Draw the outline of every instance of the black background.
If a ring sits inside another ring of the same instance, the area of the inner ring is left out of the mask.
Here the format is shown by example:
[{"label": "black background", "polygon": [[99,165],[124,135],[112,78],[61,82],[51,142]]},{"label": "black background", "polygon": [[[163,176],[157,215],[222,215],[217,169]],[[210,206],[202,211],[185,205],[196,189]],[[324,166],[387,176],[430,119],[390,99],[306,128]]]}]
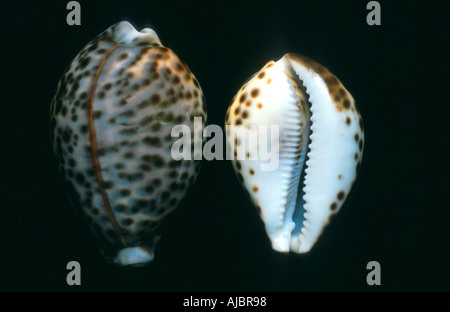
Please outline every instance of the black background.
[{"label": "black background", "polygon": [[[81,26],[67,26],[66,1],[22,1],[2,3],[1,50],[1,84],[0,277],[0,290],[7,291],[379,291],[450,291],[449,147],[449,33],[450,1],[428,1],[417,2],[380,1],[382,26],[367,26],[367,1],[289,1],[243,2],[215,1],[196,2],[152,1],[81,1]],[[125,18],[137,28],[153,27],[164,45],[174,50],[193,72],[199,81],[206,97],[209,124],[223,125],[226,110],[232,98],[246,79],[271,59],[277,60],[287,52],[302,53],[323,64],[338,76],[357,101],[365,124],[365,147],[362,167],[356,182],[343,208],[308,255],[279,254],[272,251],[261,221],[236,179],[230,163],[225,161],[204,161],[197,181],[177,211],[168,219],[153,262],[145,268],[135,269],[109,266],[103,259],[91,234],[71,208],[57,175],[49,139],[49,107],[57,82],[70,61],[89,41],[113,24]],[[82,286],[68,286],[66,264],[74,259],[81,264]],[[366,264],[373,259],[381,264],[381,286],[368,286]]]}]

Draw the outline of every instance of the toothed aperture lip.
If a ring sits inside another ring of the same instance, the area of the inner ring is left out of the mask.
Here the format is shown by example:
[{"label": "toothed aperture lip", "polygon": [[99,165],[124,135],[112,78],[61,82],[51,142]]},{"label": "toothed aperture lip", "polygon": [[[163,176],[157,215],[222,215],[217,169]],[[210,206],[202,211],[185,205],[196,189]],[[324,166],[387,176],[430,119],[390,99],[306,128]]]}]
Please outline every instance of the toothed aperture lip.
[{"label": "toothed aperture lip", "polygon": [[[271,61],[245,83],[236,95],[227,112],[226,123],[238,126],[254,125],[279,126],[280,130],[279,147],[279,167],[273,172],[265,172],[259,169],[257,161],[245,160],[232,160],[238,177],[260,213],[273,248],[281,252],[307,253],[316,242],[331,217],[337,213],[342,206],[356,177],[356,171],[361,161],[364,136],[361,117],[352,97],[339,80],[323,66],[311,59],[301,55],[289,53],[276,62]],[[233,144],[238,147],[243,138],[235,139],[239,134],[231,132],[227,136],[228,144]],[[247,150],[246,154],[251,154],[255,151]],[[305,127],[310,131],[305,135]],[[275,145],[271,140],[271,146]]]}]

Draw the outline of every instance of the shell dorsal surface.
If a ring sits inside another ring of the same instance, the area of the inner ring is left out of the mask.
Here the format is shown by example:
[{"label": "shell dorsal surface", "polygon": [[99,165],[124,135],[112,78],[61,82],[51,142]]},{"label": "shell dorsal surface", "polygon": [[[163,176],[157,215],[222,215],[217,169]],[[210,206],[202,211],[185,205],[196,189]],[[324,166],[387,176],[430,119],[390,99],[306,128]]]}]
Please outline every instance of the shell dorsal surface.
[{"label": "shell dorsal surface", "polygon": [[170,136],[174,125],[187,125],[193,134],[194,117],[202,117],[202,128],[206,121],[206,106],[201,87],[193,74],[174,52],[162,45],[156,33],[148,27],[139,32],[128,22],[121,22],[110,27],[87,45],[70,64],[59,83],[51,107],[51,128],[53,144],[61,175],[69,191],[71,202],[84,215],[102,243],[102,250],[108,260],[123,265],[144,263],[152,260],[154,247],[159,238],[161,225],[167,215],[176,208],[197,175],[200,163],[191,159],[174,160],[171,155],[171,147],[178,138]]},{"label": "shell dorsal surface", "polygon": [[[227,132],[227,144],[234,146],[233,166],[241,182],[258,209],[273,247],[276,251],[303,253],[308,252],[315,243],[332,216],[340,210],[356,178],[357,171],[361,162],[364,140],[362,119],[353,98],[338,79],[324,67],[311,59],[297,54],[287,54],[277,62],[270,61],[245,84],[236,95],[227,112],[226,125],[234,125]],[[274,126],[278,136],[266,135],[264,145],[269,146],[277,161],[271,160],[274,166],[267,166],[268,162],[261,157],[261,140],[249,140],[252,130],[257,129],[258,135]],[[235,151],[242,147],[244,157],[239,157]]]}]

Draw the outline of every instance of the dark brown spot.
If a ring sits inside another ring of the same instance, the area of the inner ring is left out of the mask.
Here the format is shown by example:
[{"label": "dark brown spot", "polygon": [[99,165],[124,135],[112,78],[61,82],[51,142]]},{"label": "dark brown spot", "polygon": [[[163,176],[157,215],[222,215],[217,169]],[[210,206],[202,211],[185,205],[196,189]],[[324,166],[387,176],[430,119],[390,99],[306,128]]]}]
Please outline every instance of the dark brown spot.
[{"label": "dark brown spot", "polygon": [[359,139],[359,135],[357,132],[354,137],[356,143],[357,142],[358,144]]},{"label": "dark brown spot", "polygon": [[110,181],[105,181],[102,183],[102,187],[105,189],[111,189],[113,187],[113,183]]},{"label": "dark brown spot", "polygon": [[238,170],[241,170],[241,165],[240,161],[236,161],[236,166]]},{"label": "dark brown spot", "polygon": [[262,103],[258,103],[257,106],[258,109],[262,109]]},{"label": "dark brown spot", "polygon": [[326,78],[325,81],[327,83],[331,85],[335,85],[339,83],[338,79],[335,76],[331,75],[331,76]]},{"label": "dark brown spot", "polygon": [[345,195],[345,192],[344,191],[340,191],[337,195],[337,199],[339,200],[343,200]]},{"label": "dark brown spot", "polygon": [[76,178],[77,183],[82,184],[85,182],[85,178],[83,174],[79,173],[78,172],[75,176],[75,180]]},{"label": "dark brown spot", "polygon": [[80,61],[79,67],[80,65],[80,69],[84,69],[89,63],[90,62],[90,58],[88,57],[84,58]]},{"label": "dark brown spot", "polygon": [[151,96],[150,101],[152,104],[156,104],[160,102],[160,98],[159,94],[155,94]]},{"label": "dark brown spot", "polygon": [[153,132],[158,132],[161,128],[161,124],[159,123],[155,123],[151,126],[151,130],[155,131]]},{"label": "dark brown spot", "polygon": [[244,93],[240,96],[239,101],[239,103],[243,103],[245,101],[247,96],[246,93]]},{"label": "dark brown spot", "polygon": [[250,169],[249,171],[250,175],[254,175],[254,173],[255,173],[253,169]]},{"label": "dark brown spot", "polygon": [[126,206],[122,204],[118,204],[117,206],[116,204],[115,210],[118,212],[124,212],[126,210]]},{"label": "dark brown spot", "polygon": [[140,164],[139,167],[141,170],[146,171],[151,171],[151,169],[149,165],[145,164]]},{"label": "dark brown spot", "polygon": [[178,188],[178,184],[177,182],[173,182],[169,185],[169,189],[173,192],[175,192]]},{"label": "dark brown spot", "polygon": [[160,147],[161,145],[161,141],[159,137],[152,137],[148,136],[144,138],[143,141],[145,144],[156,147]]},{"label": "dark brown spot", "polygon": [[186,180],[188,177],[189,176],[187,172],[183,172],[180,177],[182,180]]},{"label": "dark brown spot", "polygon": [[258,187],[254,186],[253,185],[252,189],[254,193],[257,193],[259,191]]},{"label": "dark brown spot", "polygon": [[123,53],[119,56],[119,60],[123,60],[127,58],[128,58],[128,53]]},{"label": "dark brown spot", "polygon": [[150,194],[153,193],[154,189],[155,188],[151,185],[147,185],[149,186],[146,186],[144,190],[148,193]]},{"label": "dark brown spot", "polygon": [[351,121],[350,117],[348,117],[347,115],[346,119],[346,123],[349,127],[351,123]]},{"label": "dark brown spot", "polygon": [[134,157],[134,153],[132,151],[128,151],[124,153],[123,157],[126,159],[130,159]]},{"label": "dark brown spot", "polygon": [[345,99],[343,102],[344,107],[347,109],[350,107],[350,103],[349,99]]},{"label": "dark brown spot", "polygon": [[122,223],[124,226],[129,226],[133,224],[134,222],[135,221],[131,218],[127,218],[123,220]]},{"label": "dark brown spot", "polygon": [[333,202],[330,206],[331,211],[335,211],[337,208],[337,203],[335,202]]},{"label": "dark brown spot", "polygon": [[359,150],[362,151],[363,149],[363,142],[361,139],[359,142]]},{"label": "dark brown spot", "polygon": [[174,76],[172,80],[172,83],[175,84],[175,85],[180,83],[180,78],[178,76]]},{"label": "dark brown spot", "polygon": [[250,94],[252,98],[256,98],[259,94],[259,89],[257,88],[255,88],[251,90]]},{"label": "dark brown spot", "polygon": [[234,114],[237,115],[239,114],[240,110],[240,106],[239,106],[234,110]]},{"label": "dark brown spot", "polygon": [[131,190],[127,189],[124,189],[120,190],[120,192],[121,196],[126,197],[127,197],[131,194]]},{"label": "dark brown spot", "polygon": [[113,85],[109,82],[105,84],[104,87],[105,90],[110,90],[112,86]]},{"label": "dark brown spot", "polygon": [[93,116],[94,119],[99,119],[101,117],[102,113],[102,111],[94,111]]},{"label": "dark brown spot", "polygon": [[113,166],[115,166],[115,168],[119,170],[124,168],[124,164],[122,163],[117,163]]},{"label": "dark brown spot", "polygon": [[163,201],[167,200],[170,196],[170,192],[166,191],[164,191],[163,193],[162,191],[161,198]]},{"label": "dark brown spot", "polygon": [[361,117],[360,116],[359,123],[359,124],[361,131],[364,131],[364,127],[363,122]]},{"label": "dark brown spot", "polygon": [[105,96],[106,95],[105,92],[101,91],[99,92],[98,92],[97,96],[99,99],[103,99]]},{"label": "dark brown spot", "polygon": [[357,151],[354,156],[355,162],[357,160],[359,155],[358,155]]},{"label": "dark brown spot", "polygon": [[261,72],[258,76],[259,79],[263,79],[265,75],[265,74],[264,70],[263,72]]},{"label": "dark brown spot", "polygon": [[179,72],[184,70],[184,69],[183,65],[177,62],[174,67],[175,67],[176,71],[180,71]]},{"label": "dark brown spot", "polygon": [[162,183],[161,179],[157,178],[153,179],[152,182],[153,186],[158,187],[162,184]]},{"label": "dark brown spot", "polygon": [[71,132],[67,130],[64,130],[62,133],[62,139],[64,143],[69,143],[71,139]]},{"label": "dark brown spot", "polygon": [[242,118],[244,119],[248,118],[248,114],[249,115],[247,110],[245,110],[242,114]]},{"label": "dark brown spot", "polygon": [[200,86],[197,80],[194,78],[193,81],[194,84],[198,89]]},{"label": "dark brown spot", "polygon": [[342,175],[340,173],[338,176],[339,181],[340,180],[342,179]]}]

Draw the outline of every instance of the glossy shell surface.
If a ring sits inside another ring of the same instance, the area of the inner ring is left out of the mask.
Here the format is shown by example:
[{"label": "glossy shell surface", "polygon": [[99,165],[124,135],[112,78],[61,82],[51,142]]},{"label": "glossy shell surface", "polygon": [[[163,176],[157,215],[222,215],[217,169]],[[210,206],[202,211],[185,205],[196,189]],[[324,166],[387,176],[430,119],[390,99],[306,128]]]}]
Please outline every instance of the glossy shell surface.
[{"label": "glossy shell surface", "polygon": [[190,70],[175,53],[162,45],[157,35],[152,29],[146,28],[139,32],[130,23],[123,21],[110,27],[87,45],[72,61],[59,82],[51,107],[51,127],[52,141],[60,172],[72,203],[83,215],[100,240],[104,256],[112,262],[122,265],[146,263],[153,259],[155,245],[160,236],[162,223],[167,215],[176,208],[195,179],[199,169],[199,161],[181,159],[177,161],[171,157],[171,147],[178,138],[170,136],[174,125],[186,125],[193,131],[194,117],[202,117],[202,128],[206,121],[205,101],[200,85]]},{"label": "glossy shell surface", "polygon": [[[364,130],[361,116],[352,96],[342,84],[328,69],[307,57],[295,54],[287,54],[277,62],[271,61],[245,83],[236,95],[227,112],[225,125],[231,125],[227,131],[227,145],[234,150],[234,155],[230,155],[235,170],[240,181],[258,210],[274,249],[281,252],[306,253],[312,248],[331,218],[339,211],[348,195],[355,180],[362,159],[364,140]],[[276,166],[267,169],[267,161],[263,161],[260,153],[263,142],[277,158]],[[266,129],[275,129],[278,135],[273,137],[268,134],[265,142],[260,140],[261,131]],[[258,140],[250,140],[250,133],[257,128]],[[240,148],[244,157],[239,157],[238,152]]]}]

